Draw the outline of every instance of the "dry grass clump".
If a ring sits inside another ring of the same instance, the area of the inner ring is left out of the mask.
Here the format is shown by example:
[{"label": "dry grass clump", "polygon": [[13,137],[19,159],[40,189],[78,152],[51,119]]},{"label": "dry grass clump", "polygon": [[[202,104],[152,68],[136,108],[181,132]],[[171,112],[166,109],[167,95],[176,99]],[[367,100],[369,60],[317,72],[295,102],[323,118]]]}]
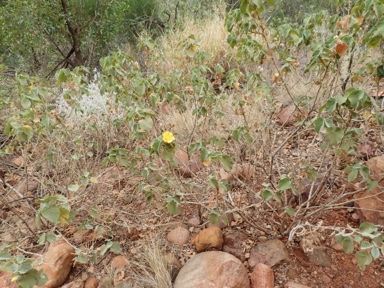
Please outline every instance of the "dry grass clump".
[{"label": "dry grass clump", "polygon": [[155,240],[145,246],[143,250],[137,257],[130,259],[129,268],[129,272],[131,275],[127,278],[130,279],[122,283],[125,287],[160,288],[172,288],[172,275],[175,267],[172,262],[162,250],[163,245],[158,241]]},{"label": "dry grass clump", "polygon": [[197,46],[198,51],[203,51],[210,54],[209,66],[213,67],[217,64],[221,64],[223,67],[227,67],[231,58],[235,56],[235,51],[231,48],[227,42],[228,33],[224,25],[225,15],[225,7],[223,5],[217,8],[217,12],[210,18],[205,20],[204,22],[198,21],[188,18],[184,20],[184,28],[175,31],[171,31],[160,38],[159,43],[159,51],[161,51],[161,65],[159,65],[160,72],[168,73],[176,69],[187,69],[193,65],[193,59],[187,56],[184,48],[181,43],[193,35],[198,47]]}]

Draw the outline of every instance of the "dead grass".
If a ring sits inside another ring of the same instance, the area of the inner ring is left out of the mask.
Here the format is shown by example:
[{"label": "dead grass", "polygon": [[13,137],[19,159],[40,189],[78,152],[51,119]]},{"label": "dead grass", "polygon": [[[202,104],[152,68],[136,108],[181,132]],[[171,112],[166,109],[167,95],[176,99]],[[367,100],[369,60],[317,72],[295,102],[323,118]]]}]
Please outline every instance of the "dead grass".
[{"label": "dead grass", "polygon": [[172,283],[171,272],[172,268],[164,253],[160,247],[165,247],[158,240],[154,240],[150,243],[146,245],[142,254],[142,262],[140,261],[134,264],[137,266],[139,272],[137,283],[139,287],[158,288],[173,288]]},{"label": "dead grass", "polygon": [[166,34],[159,39],[159,47],[161,63],[159,63],[159,68],[160,72],[165,73],[178,69],[186,70],[194,64],[192,59],[186,56],[186,54],[181,45],[182,41],[186,40],[193,34],[198,44],[198,51],[203,51],[210,54],[210,59],[207,64],[210,67],[214,67],[217,63],[227,68],[231,60],[235,55],[235,51],[231,48],[227,42],[228,33],[224,25],[225,13],[225,6],[222,5],[217,8],[217,12],[210,18],[203,22],[197,22],[192,19],[184,19],[184,28]]}]

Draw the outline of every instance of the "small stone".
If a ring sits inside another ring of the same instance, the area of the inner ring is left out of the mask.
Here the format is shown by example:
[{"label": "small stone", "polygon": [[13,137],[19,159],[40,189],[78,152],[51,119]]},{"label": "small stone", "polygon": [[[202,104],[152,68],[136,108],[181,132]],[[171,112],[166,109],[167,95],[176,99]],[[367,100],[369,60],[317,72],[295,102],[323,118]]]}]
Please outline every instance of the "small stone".
[{"label": "small stone", "polygon": [[272,269],[266,265],[261,263],[260,263],[255,266],[255,267],[253,271],[250,276],[251,282],[251,288],[273,288],[274,286],[274,273]]},{"label": "small stone", "polygon": [[199,232],[199,233],[196,237],[195,243],[196,249],[198,253],[212,249],[221,250],[224,243],[222,230],[218,227],[217,226],[213,226]]},{"label": "small stone", "polygon": [[342,252],[344,250],[342,246],[339,244],[337,243],[332,246],[332,247],[335,251]]},{"label": "small stone", "polygon": [[186,244],[188,241],[190,234],[189,230],[183,227],[179,226],[180,227],[177,227],[168,233],[167,238],[168,241],[173,244],[182,245]]},{"label": "small stone", "polygon": [[188,261],[180,271],[174,283],[174,288],[198,288],[213,287],[240,288],[249,288],[250,286],[247,270],[239,260],[230,254],[219,251],[209,251],[198,254]]},{"label": "small stone", "polygon": [[19,167],[23,166],[24,161],[22,156],[20,156],[12,160],[12,163],[17,166]]},{"label": "small stone", "polygon": [[329,276],[326,275],[322,275],[320,278],[322,282],[326,284],[329,284],[333,281],[332,280]]},{"label": "small stone", "polygon": [[278,119],[278,123],[281,125],[285,126],[289,126],[296,122],[297,120],[297,115],[296,106],[293,104],[289,104],[289,105],[285,107],[280,109]]},{"label": "small stone", "polygon": [[251,254],[248,262],[251,268],[255,267],[258,263],[262,263],[268,265],[266,266],[272,267],[282,262],[289,262],[289,254],[283,242],[277,239],[273,239],[275,240],[270,240],[264,243],[260,243],[255,247],[251,249]]},{"label": "small stone", "polygon": [[291,268],[288,269],[287,274],[288,278],[291,279],[295,279],[299,277],[298,271],[295,269],[291,267]]},{"label": "small stone", "polygon": [[77,280],[76,280],[62,286],[60,287],[63,288],[83,288],[84,286],[84,281],[80,279],[79,279]]},{"label": "small stone", "polygon": [[360,218],[358,214],[357,213],[353,213],[352,215],[352,219],[357,220],[361,219]]},{"label": "small stone", "polygon": [[268,238],[265,236],[259,236],[258,239],[260,242],[266,242]]},{"label": "small stone", "polygon": [[42,287],[47,288],[53,288],[61,286],[65,281],[72,267],[72,262],[74,258],[75,249],[61,238],[60,238],[50,245],[48,249],[44,256],[44,261],[42,267],[43,271],[48,278],[48,282]]},{"label": "small stone", "polygon": [[84,288],[97,288],[99,284],[100,280],[96,278],[88,278],[85,283],[84,286]]},{"label": "small stone", "polygon": [[189,219],[188,223],[192,225],[193,225],[197,226],[200,225],[200,220],[196,217],[192,217],[194,218]]},{"label": "small stone", "polygon": [[327,253],[326,253],[325,249],[319,248],[314,248],[312,252],[313,253],[308,253],[307,257],[308,255],[309,262],[315,265],[323,267],[330,267],[331,265],[331,260]]},{"label": "small stone", "polygon": [[174,155],[174,159],[178,166],[177,170],[181,176],[182,175],[185,178],[190,178],[200,170],[203,166],[202,162],[201,162],[200,158],[193,154],[190,158],[188,155],[185,151],[179,150],[177,150]]},{"label": "small stone", "polygon": [[114,257],[111,262],[111,268],[114,269],[122,269],[128,266],[129,265],[129,261],[123,256],[121,255],[117,255],[119,256]]},{"label": "small stone", "polygon": [[223,251],[232,254],[242,262],[243,262],[247,259],[246,258],[243,252],[243,245],[246,240],[247,240],[247,236],[242,233],[242,232],[234,230],[224,235]]},{"label": "small stone", "polygon": [[250,180],[254,177],[256,173],[256,168],[255,170],[254,166],[249,163],[243,163],[245,164],[238,165],[233,167],[230,172],[226,172],[223,168],[220,169],[219,174],[221,180],[232,181],[237,180],[244,181],[246,182]]}]

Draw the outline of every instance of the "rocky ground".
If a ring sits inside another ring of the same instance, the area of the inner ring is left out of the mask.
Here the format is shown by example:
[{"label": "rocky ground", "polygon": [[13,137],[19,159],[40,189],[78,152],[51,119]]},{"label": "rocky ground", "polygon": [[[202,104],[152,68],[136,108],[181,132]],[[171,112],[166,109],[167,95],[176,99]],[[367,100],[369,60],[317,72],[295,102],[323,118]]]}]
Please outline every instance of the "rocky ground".
[{"label": "rocky ground", "polygon": [[[176,216],[171,216],[164,207],[164,203],[155,199],[148,205],[136,188],[139,182],[125,170],[114,166],[101,170],[96,180],[85,193],[72,198],[71,206],[83,208],[73,223],[63,226],[60,230],[62,237],[48,246],[37,245],[30,233],[37,233],[31,201],[30,206],[22,204],[40,190],[38,176],[30,174],[21,157],[9,159],[10,165],[16,168],[17,173],[2,173],[1,180],[6,183],[2,189],[9,203],[21,203],[11,208],[3,204],[1,212],[2,223],[0,237],[3,244],[21,243],[20,251],[29,253],[36,258],[43,257],[42,268],[50,280],[45,287],[101,287],[173,287],[177,288],[200,287],[222,287],[283,288],[328,287],[333,288],[374,287],[384,287],[384,269],[381,257],[362,271],[357,264],[353,254],[346,254],[341,246],[335,242],[332,227],[358,227],[361,222],[367,221],[380,225],[384,224],[384,198],[380,187],[371,192],[361,189],[358,182],[348,183],[340,168],[324,182],[320,177],[319,183],[324,186],[319,205],[343,195],[350,195],[342,199],[347,204],[330,209],[321,209],[295,228],[295,234],[285,234],[292,220],[286,213],[278,214],[273,203],[264,203],[251,192],[259,191],[266,178],[264,171],[255,163],[247,162],[247,154],[243,158],[244,163],[235,167],[231,172],[220,171],[218,176],[232,182],[231,203],[227,203],[225,216],[216,225],[209,225],[208,209],[200,210],[198,203],[187,200]],[[376,130],[367,128],[360,140],[359,157],[370,169],[373,177],[383,185],[384,167],[384,152]],[[300,145],[290,140],[281,150],[284,155],[278,155],[282,171],[296,161],[319,136],[309,134],[301,136]],[[177,151],[175,160],[179,163],[178,174],[183,178],[206,177],[199,159],[190,158],[182,151]],[[99,252],[107,239],[120,242],[122,249],[121,256],[109,252],[92,260],[93,251]],[[204,195],[204,208],[215,208],[218,195],[210,192]],[[9,275],[2,273],[0,277],[0,287],[17,287]],[[97,225],[89,222],[87,213],[92,209],[98,210]],[[285,116],[286,108],[277,120],[283,127],[291,118],[291,111]],[[87,251],[86,261],[74,261],[77,251]],[[300,196],[305,198],[307,186],[303,183]],[[236,185],[235,180],[240,178],[245,186]],[[17,213],[24,215],[25,224],[17,217]],[[312,158],[316,162],[318,157],[315,153]],[[368,198],[372,193],[378,196]],[[283,129],[281,133],[290,133]]]},{"label": "rocky ground", "polygon": [[[218,287],[247,287],[258,288],[287,287],[291,288],[318,287],[350,288],[355,287],[384,287],[384,269],[380,260],[368,266],[365,271],[360,270],[352,254],[346,254],[341,246],[336,243],[333,236],[325,230],[313,228],[288,242],[287,238],[279,235],[278,231],[266,223],[260,224],[260,229],[251,226],[238,213],[228,213],[228,223],[221,221],[213,226],[203,223],[193,209],[185,209],[179,216],[171,217],[160,213],[154,207],[162,203],[154,203],[150,206],[141,203],[123,203],[125,198],[116,191],[112,200],[110,195],[99,195],[99,205],[103,205],[104,212],[112,217],[109,225],[116,229],[118,239],[123,248],[122,256],[108,254],[95,264],[75,264],[72,269],[75,247],[87,248],[100,244],[100,237],[91,230],[78,231],[69,226],[65,235],[66,240],[61,239],[50,245],[47,251],[42,251],[45,263],[42,267],[50,280],[48,287],[144,287],[137,283],[137,273],[133,264],[142,261],[142,252],[148,244],[157,241],[162,245],[161,250],[166,253],[167,261],[171,264],[175,288],[198,287],[209,287],[214,283]],[[315,218],[322,223],[322,227],[356,225],[363,219],[382,216],[384,212],[375,212],[374,216],[355,213],[354,209],[342,209],[322,212]],[[382,175],[384,167],[384,157],[380,156],[371,161],[374,175]],[[4,274],[0,279],[0,287],[18,287]],[[139,205],[134,212],[131,205]],[[12,236],[3,234],[7,241]],[[371,199],[370,203],[381,203]]]}]

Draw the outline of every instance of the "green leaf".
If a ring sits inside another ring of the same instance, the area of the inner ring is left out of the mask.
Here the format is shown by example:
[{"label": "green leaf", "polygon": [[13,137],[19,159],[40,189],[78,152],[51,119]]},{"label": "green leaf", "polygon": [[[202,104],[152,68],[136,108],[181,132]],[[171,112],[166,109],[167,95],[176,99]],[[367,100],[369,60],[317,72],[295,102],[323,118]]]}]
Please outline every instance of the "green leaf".
[{"label": "green leaf", "polygon": [[285,177],[281,179],[279,180],[281,181],[279,181],[277,189],[281,190],[285,190],[290,189],[292,188],[292,184],[290,179],[289,177]]},{"label": "green leaf", "polygon": [[380,251],[378,247],[372,247],[371,252],[372,257],[376,260],[377,259],[380,257]]},{"label": "green leaf", "polygon": [[166,144],[162,146],[165,148],[163,148],[161,156],[162,158],[163,159],[167,161],[172,162],[174,161],[175,150],[175,146],[171,144]]},{"label": "green leaf", "polygon": [[241,136],[239,129],[235,129],[237,130],[233,130],[231,134],[231,138],[237,142],[240,140],[240,134]]},{"label": "green leaf", "polygon": [[372,37],[379,36],[384,37],[384,16],[382,16],[378,22],[373,26],[371,30],[373,34]]},{"label": "green leaf", "polygon": [[167,207],[168,211],[170,214],[175,215],[179,213],[179,203],[173,198],[169,198],[171,199],[167,200]]},{"label": "green leaf", "polygon": [[215,224],[219,221],[221,215],[219,211],[215,208],[211,210],[209,216],[209,222],[214,225]]},{"label": "green leaf", "polygon": [[372,245],[371,243],[367,241],[364,241],[361,243],[361,247],[359,247],[363,250],[369,249],[373,246]]},{"label": "green leaf", "polygon": [[313,122],[313,123],[316,133],[318,133],[323,129],[324,125],[324,119],[320,117],[316,118]]},{"label": "green leaf", "polygon": [[99,248],[100,250],[100,255],[103,256],[104,256],[107,251],[108,251],[109,247],[105,244],[103,245]]},{"label": "green leaf", "polygon": [[223,166],[224,170],[228,172],[231,171],[233,165],[233,161],[232,158],[227,155],[223,155],[220,157],[220,161]]},{"label": "green leaf", "polygon": [[86,254],[80,253],[82,254],[78,255],[75,259],[75,262],[82,264],[87,264],[88,262],[88,258]]},{"label": "green leaf", "polygon": [[36,279],[35,278],[30,276],[31,275],[22,275],[17,279],[17,283],[19,284],[21,288],[30,288],[34,287],[37,283]]},{"label": "green leaf", "polygon": [[363,236],[365,236],[368,237],[373,235],[371,234],[377,231],[377,229],[374,224],[368,222],[364,222],[359,225],[360,234]]},{"label": "green leaf", "polygon": [[78,184],[71,184],[73,185],[69,185],[68,188],[69,191],[74,192],[78,191],[80,187]]},{"label": "green leaf", "polygon": [[32,267],[31,263],[25,262],[21,264],[17,272],[21,274],[24,274],[29,271]]},{"label": "green leaf", "polygon": [[367,182],[367,187],[368,191],[371,191],[378,187],[378,182],[375,180],[368,179]]},{"label": "green leaf", "polygon": [[326,110],[330,113],[332,113],[336,108],[338,103],[337,102],[336,98],[333,97],[329,99],[328,100],[326,104]]},{"label": "green leaf", "polygon": [[140,81],[138,84],[137,82],[135,86],[134,84],[135,91],[139,96],[143,96],[145,94],[146,90],[146,85],[144,81]]},{"label": "green leaf", "polygon": [[151,117],[147,117],[147,118],[139,120],[139,124],[140,128],[148,132],[149,131],[152,129],[153,125],[153,121]]},{"label": "green leaf", "polygon": [[269,189],[264,189],[262,192],[262,198],[265,202],[266,201],[270,200],[273,196],[273,194],[271,190]]},{"label": "green leaf", "polygon": [[284,209],[285,213],[289,214],[288,215],[292,217],[295,216],[295,210],[293,208],[289,207],[285,207]]},{"label": "green leaf", "polygon": [[46,233],[44,233],[39,237],[38,242],[39,245],[43,245],[45,243],[46,239]]},{"label": "green leaf", "polygon": [[373,243],[377,245],[377,246],[381,246],[384,240],[384,235],[382,234],[380,234],[372,239]]},{"label": "green leaf", "polygon": [[22,96],[20,100],[20,103],[24,109],[29,109],[31,106],[31,102],[27,97],[23,96]]},{"label": "green leaf", "polygon": [[98,214],[98,209],[95,205],[94,207],[91,207],[88,211],[88,212],[92,218],[97,219],[100,217],[99,212]]},{"label": "green leaf", "polygon": [[342,245],[344,252],[348,254],[352,253],[354,249],[354,244],[352,238],[349,236],[345,236],[343,240],[341,245]]},{"label": "green leaf", "polygon": [[328,141],[331,145],[338,145],[342,140],[344,136],[344,132],[342,128],[334,126],[332,127],[327,128],[326,133],[326,137]]},{"label": "green leaf", "polygon": [[46,233],[46,240],[50,243],[51,243],[55,242],[57,237],[56,236],[56,235],[52,233],[48,233],[47,235]]},{"label": "green leaf", "polygon": [[0,252],[0,261],[4,260],[8,260],[12,258],[12,255],[10,253],[6,252]]},{"label": "green leaf", "polygon": [[353,167],[348,175],[348,181],[351,182],[352,182],[357,178],[358,174],[358,169],[355,169]]},{"label": "green leaf", "polygon": [[253,137],[248,133],[250,132],[246,132],[243,136],[247,144],[252,144],[253,140]]},{"label": "green leaf", "polygon": [[119,242],[114,241],[113,243],[112,241],[112,244],[110,248],[111,251],[116,254],[120,254],[122,251],[121,247]]},{"label": "green leaf", "polygon": [[371,254],[369,252],[365,251],[359,251],[355,254],[355,258],[360,268],[360,269],[364,271],[367,265],[371,264],[373,259]]},{"label": "green leaf", "polygon": [[41,213],[42,216],[51,222],[55,224],[59,222],[60,216],[60,208],[56,206],[51,206],[47,208],[42,210]]}]

